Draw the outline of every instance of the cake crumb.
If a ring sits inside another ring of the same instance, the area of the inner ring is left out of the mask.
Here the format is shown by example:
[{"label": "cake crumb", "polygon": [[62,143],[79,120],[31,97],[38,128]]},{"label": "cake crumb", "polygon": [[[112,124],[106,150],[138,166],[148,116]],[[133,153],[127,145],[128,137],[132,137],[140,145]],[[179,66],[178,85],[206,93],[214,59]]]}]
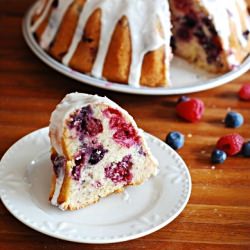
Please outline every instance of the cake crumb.
[{"label": "cake crumb", "polygon": [[188,138],[192,138],[193,136],[190,132],[187,136]]},{"label": "cake crumb", "polygon": [[206,154],[206,152],[207,151],[203,150],[201,152],[202,155]]},{"label": "cake crumb", "polygon": [[231,107],[228,107],[227,110],[229,112],[232,110]]},{"label": "cake crumb", "polygon": [[214,170],[217,168],[214,166],[212,166],[211,169]]}]

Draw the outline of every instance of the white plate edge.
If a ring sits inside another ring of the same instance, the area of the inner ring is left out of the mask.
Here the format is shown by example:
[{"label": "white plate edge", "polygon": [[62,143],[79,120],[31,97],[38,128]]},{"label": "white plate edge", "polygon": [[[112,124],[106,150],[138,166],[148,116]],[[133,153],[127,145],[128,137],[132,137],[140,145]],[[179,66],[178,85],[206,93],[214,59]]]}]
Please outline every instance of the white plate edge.
[{"label": "white plate edge", "polygon": [[[144,231],[144,232],[121,238],[116,238],[108,240],[86,240],[82,239],[80,240],[73,238],[63,236],[59,233],[49,232],[38,227],[34,225],[28,221],[24,218],[18,217],[18,214],[14,213],[9,206],[8,201],[2,193],[0,193],[0,197],[2,202],[7,210],[19,221],[30,228],[34,230],[44,234],[48,236],[72,242],[80,243],[95,244],[106,244],[123,242],[128,241],[146,236],[159,230],[170,223],[178,217],[182,212],[186,206],[189,200],[191,195],[192,185],[191,176],[188,168],[183,159],[179,155],[179,154],[167,145],[166,145],[171,153],[176,155],[176,156],[183,166],[187,175],[188,181],[188,191],[182,205],[177,212],[173,215],[167,220],[157,226],[150,229]],[[2,161],[9,153],[16,144],[22,142],[20,141],[27,140],[32,134],[39,133],[43,134],[45,130],[48,130],[48,127],[45,127],[34,131],[24,136],[15,142],[4,154],[0,161],[0,172],[2,165]],[[144,132],[146,137],[152,138],[155,142],[165,143],[158,138],[148,133]]]},{"label": "white plate edge", "polygon": [[[107,90],[110,90],[123,93],[143,95],[173,95],[193,93],[203,91],[217,87],[225,84],[239,77],[250,69],[250,54],[244,61],[237,69],[227,73],[219,77],[214,80],[209,80],[204,84],[200,85],[196,85],[188,87],[178,88],[149,88],[143,87],[137,88],[116,83],[112,83],[108,88],[106,83],[104,81],[73,70],[62,64],[58,62],[41,49],[29,31],[29,27],[32,14],[37,3],[36,1],[30,8],[27,12],[24,18],[22,25],[22,29],[23,35],[27,44],[36,56],[46,64],[55,70],[68,77],[86,84]],[[74,72],[74,74],[71,73]]]}]

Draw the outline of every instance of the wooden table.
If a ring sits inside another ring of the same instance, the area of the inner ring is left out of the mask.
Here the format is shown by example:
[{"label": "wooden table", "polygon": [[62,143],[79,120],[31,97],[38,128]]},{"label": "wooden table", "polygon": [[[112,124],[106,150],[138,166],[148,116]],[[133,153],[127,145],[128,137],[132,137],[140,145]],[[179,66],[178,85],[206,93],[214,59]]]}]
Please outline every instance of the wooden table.
[{"label": "wooden table", "polygon": [[[189,124],[176,117],[175,110],[175,104],[178,97],[155,97],[137,96],[108,92],[79,83],[64,76],[49,68],[34,55],[26,45],[22,36],[21,27],[22,18],[26,10],[35,1],[29,0],[16,1],[12,0],[0,0],[0,29],[1,33],[0,46],[0,129],[1,133],[0,156],[18,139],[34,130],[47,126],[52,111],[65,94],[74,91],[105,95],[117,102],[132,114],[140,127],[163,140],[170,130],[178,130],[186,135],[186,143],[184,148],[179,152],[186,162],[191,173],[193,185],[192,193],[189,203],[184,211],[174,222],[157,232],[143,238],[120,244],[98,245],[77,244],[59,240],[46,236],[27,227],[17,220],[0,204],[0,250],[39,249],[99,249],[192,249],[250,249],[250,158],[235,157],[228,159],[225,164],[212,168],[209,160],[211,151],[218,138],[222,135],[236,131],[246,138],[250,139],[250,103],[239,101],[236,93],[242,84],[250,81],[250,72],[233,82],[219,88],[196,94],[190,96],[200,98],[205,102],[206,108],[204,117],[199,124]],[[244,115],[246,124],[237,130],[225,129],[222,121],[228,109],[238,111]]]}]

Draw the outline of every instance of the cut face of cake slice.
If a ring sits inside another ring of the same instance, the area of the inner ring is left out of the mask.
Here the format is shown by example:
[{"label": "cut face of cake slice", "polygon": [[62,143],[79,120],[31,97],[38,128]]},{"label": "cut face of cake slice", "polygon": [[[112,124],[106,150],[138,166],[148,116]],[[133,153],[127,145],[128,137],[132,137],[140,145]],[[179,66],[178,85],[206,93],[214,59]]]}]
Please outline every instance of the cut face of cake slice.
[{"label": "cut face of cake slice", "polygon": [[222,0],[218,1],[212,0],[170,0],[170,5],[172,14],[173,32],[174,37],[173,44],[175,54],[180,56],[211,72],[217,73],[229,71],[241,64],[241,63],[248,54],[250,50],[250,35],[249,37],[250,26],[246,3],[244,0]]},{"label": "cut face of cake slice", "polygon": [[143,137],[142,131],[138,129],[136,124],[133,119],[128,113],[113,102],[106,98],[84,94],[74,93],[66,96],[51,115],[50,136],[52,146],[51,159],[54,167],[50,199],[52,204],[58,206],[64,210],[76,210],[97,202],[100,198],[116,192],[122,191],[125,186],[141,184],[151,176],[156,174],[158,163],[150,152]]}]

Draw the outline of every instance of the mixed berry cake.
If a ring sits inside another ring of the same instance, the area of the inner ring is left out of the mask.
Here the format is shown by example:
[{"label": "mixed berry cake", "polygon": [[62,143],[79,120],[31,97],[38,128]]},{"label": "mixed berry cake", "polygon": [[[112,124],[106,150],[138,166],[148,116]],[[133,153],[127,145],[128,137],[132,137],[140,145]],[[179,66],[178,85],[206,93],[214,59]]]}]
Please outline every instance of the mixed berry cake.
[{"label": "mixed berry cake", "polygon": [[167,0],[74,0],[43,0],[37,5],[37,9],[32,19],[32,30],[41,47],[58,60],[76,70],[93,75],[98,78],[104,78],[110,81],[133,85],[134,86],[144,85],[153,87],[156,86],[165,86],[168,82],[168,77],[169,63],[171,55],[170,46],[170,21],[169,6]]},{"label": "mixed berry cake", "polygon": [[174,53],[211,72],[217,73],[230,71],[241,64],[241,63],[248,54],[250,50],[250,25],[246,3],[242,0],[169,0],[170,4],[172,16],[173,30],[173,37],[172,42]]},{"label": "mixed berry cake", "polygon": [[144,182],[149,178],[157,173],[158,165],[156,160],[152,155],[143,137],[142,130],[138,129],[137,125],[131,116],[124,110],[108,98],[77,93],[73,93],[67,95],[57,107],[51,116],[50,131],[50,136],[52,148],[51,153],[51,158],[53,165],[53,173],[50,200],[52,204],[58,206],[63,210],[76,210],[87,206],[96,202],[101,198],[116,192],[123,191],[124,187],[130,185],[138,185]]},{"label": "mixed berry cake", "polygon": [[75,70],[112,82],[127,84],[137,87],[141,86],[156,87],[169,85],[169,68],[172,52],[177,55],[210,72],[224,72],[229,71],[240,65],[250,51],[250,24],[245,0],[41,0],[36,3],[34,14],[31,21],[31,30],[42,49],[48,52],[52,57]]}]

